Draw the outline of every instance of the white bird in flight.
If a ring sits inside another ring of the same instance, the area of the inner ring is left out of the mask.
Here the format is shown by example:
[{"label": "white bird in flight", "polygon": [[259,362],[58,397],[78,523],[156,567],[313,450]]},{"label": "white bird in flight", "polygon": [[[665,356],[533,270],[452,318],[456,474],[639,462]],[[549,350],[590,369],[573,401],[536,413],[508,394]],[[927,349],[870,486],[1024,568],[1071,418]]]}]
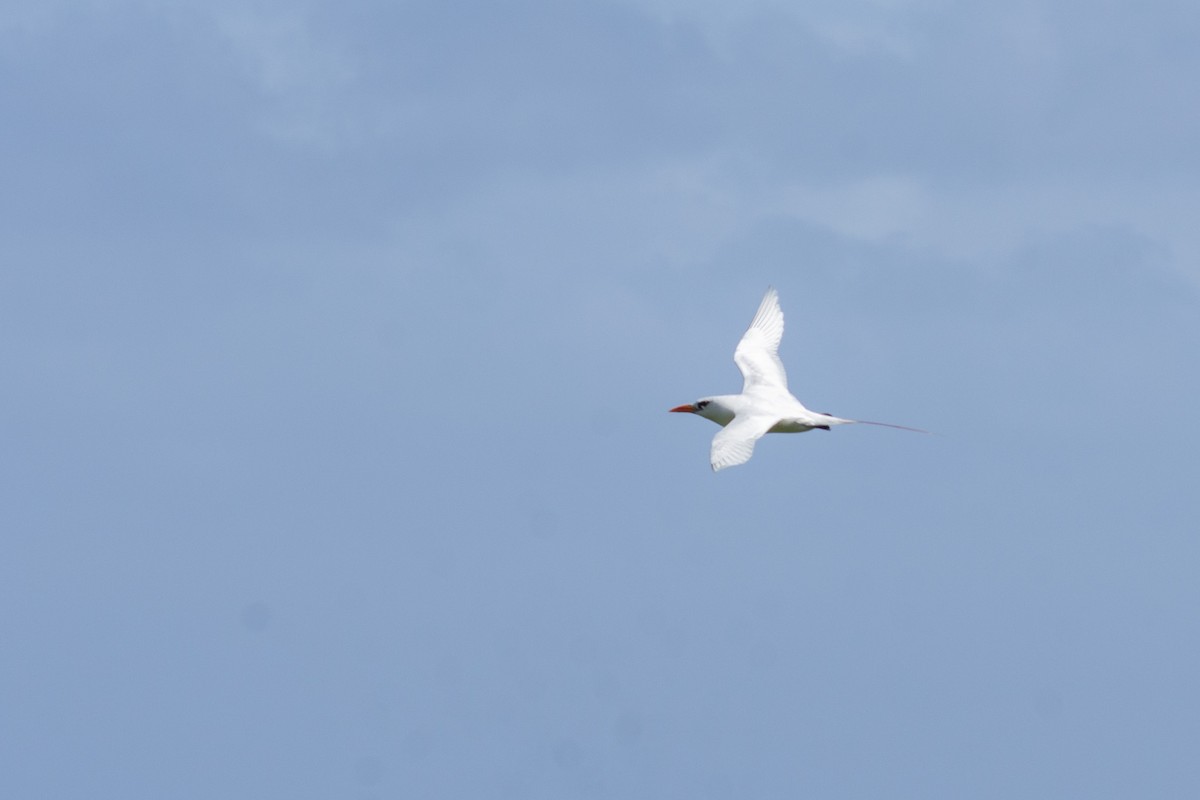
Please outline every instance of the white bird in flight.
[{"label": "white bird in flight", "polygon": [[784,330],[784,319],[776,290],[769,286],[750,325],[735,349],[734,360],[744,379],[742,394],[713,396],[670,409],[669,411],[693,413],[723,426],[712,440],[710,459],[713,471],[744,463],[751,458],[756,441],[766,433],[800,433],[815,429],[830,430],[831,426],[856,423],[876,425],[926,433],[919,429],[885,423],[847,419],[810,411],[788,391],[786,372],[777,352]]}]

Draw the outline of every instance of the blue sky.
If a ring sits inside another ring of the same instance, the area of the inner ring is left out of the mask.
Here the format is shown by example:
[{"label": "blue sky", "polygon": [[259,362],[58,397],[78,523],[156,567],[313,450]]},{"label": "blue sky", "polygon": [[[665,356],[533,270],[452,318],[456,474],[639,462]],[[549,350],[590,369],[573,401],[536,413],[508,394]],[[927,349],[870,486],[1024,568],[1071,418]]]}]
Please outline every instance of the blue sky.
[{"label": "blue sky", "polygon": [[[822,797],[1184,797],[1197,793],[1199,502],[1195,490],[1200,295],[1198,13],[1190,3],[840,3],[517,0],[511,3],[38,2],[0,9],[0,94],[8,119],[0,144],[0,340],[4,557],[0,569],[0,794],[16,797]],[[768,283],[778,287],[788,325],[781,352],[796,394],[813,409],[934,429],[932,438],[870,427],[764,439],[749,464],[714,476],[706,463],[713,425],[666,414],[668,407],[740,386],[731,353]]]}]

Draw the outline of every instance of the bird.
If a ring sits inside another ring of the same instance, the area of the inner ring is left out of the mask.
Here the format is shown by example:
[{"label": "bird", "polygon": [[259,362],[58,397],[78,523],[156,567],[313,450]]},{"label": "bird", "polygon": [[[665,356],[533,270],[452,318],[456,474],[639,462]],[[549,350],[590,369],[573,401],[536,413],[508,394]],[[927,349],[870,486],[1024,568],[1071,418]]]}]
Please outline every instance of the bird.
[{"label": "bird", "polygon": [[743,376],[744,384],[741,394],[711,396],[669,409],[670,412],[691,413],[714,422],[723,428],[712,439],[710,461],[713,472],[746,463],[751,457],[757,440],[767,433],[799,433],[815,430],[829,431],[834,426],[850,424],[868,424],[922,433],[928,431],[893,424],[843,418],[809,410],[788,390],[786,372],[778,352],[784,329],[784,317],[775,288],[769,286],[753,319],[735,349],[734,361]]}]

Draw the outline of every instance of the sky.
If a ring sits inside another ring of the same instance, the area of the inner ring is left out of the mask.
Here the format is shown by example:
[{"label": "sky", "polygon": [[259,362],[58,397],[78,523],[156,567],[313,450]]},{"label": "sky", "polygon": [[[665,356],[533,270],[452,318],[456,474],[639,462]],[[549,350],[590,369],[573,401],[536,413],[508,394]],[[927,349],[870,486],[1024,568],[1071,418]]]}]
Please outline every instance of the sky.
[{"label": "sky", "polygon": [[[0,795],[13,797],[230,798],[1180,798],[1200,793],[1199,498],[1195,490],[1200,338],[1199,10],[1188,2],[1078,2],[567,0],[357,2],[10,0],[0,8],[0,368],[7,377],[0,399]],[[713,475],[707,461],[714,425],[666,409],[741,386],[731,353],[768,284],[778,288],[788,324],[780,352],[796,396],[815,410],[930,429],[932,437],[865,426],[762,439],[748,464]]]}]

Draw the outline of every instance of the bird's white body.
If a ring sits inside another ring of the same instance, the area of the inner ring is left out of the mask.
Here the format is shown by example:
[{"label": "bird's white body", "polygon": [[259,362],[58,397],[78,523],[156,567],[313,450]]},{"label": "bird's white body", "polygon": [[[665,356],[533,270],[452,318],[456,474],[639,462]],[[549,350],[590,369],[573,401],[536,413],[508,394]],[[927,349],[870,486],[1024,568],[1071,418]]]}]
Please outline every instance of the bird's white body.
[{"label": "bird's white body", "polygon": [[833,425],[844,424],[852,421],[810,411],[788,393],[787,399],[779,398],[779,402],[766,402],[761,398],[741,394],[737,395],[724,395],[707,398],[700,402],[708,401],[704,408],[692,412],[725,427],[734,421],[739,415],[743,418],[757,416],[770,409],[777,420],[765,433],[799,433],[819,428],[823,429]]},{"label": "bird's white body", "polygon": [[[810,411],[788,391],[786,372],[777,354],[784,327],[783,315],[775,289],[769,287],[751,324],[735,349],[734,360],[745,379],[742,394],[713,396],[670,410],[695,414],[718,423],[723,429],[713,438],[710,459],[714,472],[743,463],[751,458],[756,440],[767,433],[800,433],[815,429],[829,430],[832,426],[863,422]],[[903,428],[884,423],[866,423]]]}]

